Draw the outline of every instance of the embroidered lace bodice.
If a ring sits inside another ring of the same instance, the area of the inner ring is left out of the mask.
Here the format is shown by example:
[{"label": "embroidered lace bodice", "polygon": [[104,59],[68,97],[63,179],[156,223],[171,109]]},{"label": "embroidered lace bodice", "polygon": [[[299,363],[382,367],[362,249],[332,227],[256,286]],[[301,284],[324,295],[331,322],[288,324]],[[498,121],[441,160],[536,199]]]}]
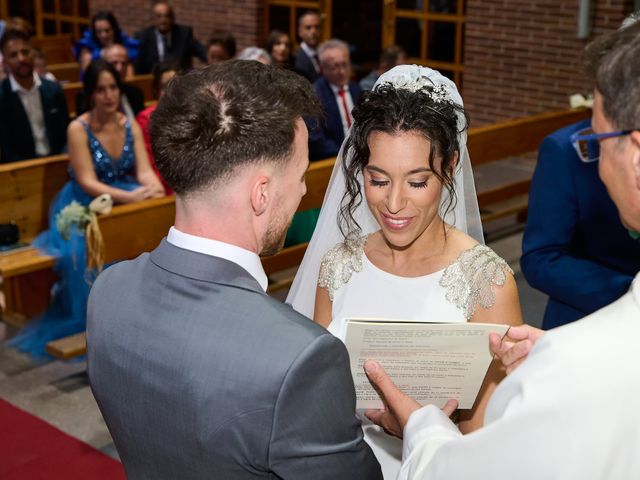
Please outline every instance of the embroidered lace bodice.
[{"label": "embroidered lace bodice", "polygon": [[[379,269],[369,261],[364,253],[364,247],[367,237],[363,237],[338,244],[325,255],[321,263],[318,286],[326,288],[332,301],[336,303],[337,297],[351,283],[355,276],[361,276],[365,270],[376,273],[364,280],[363,285],[373,295],[378,289],[379,284],[386,284],[379,294],[390,294],[397,288],[411,291],[411,295],[417,296],[417,300],[440,295],[460,312],[464,321],[469,321],[479,304],[484,308],[491,308],[495,303],[495,294],[492,287],[504,285],[507,272],[514,274],[509,265],[489,247],[478,244],[464,251],[450,264],[443,270],[421,277],[407,278],[390,274]],[[421,307],[416,305],[419,314],[424,314]],[[433,321],[455,321],[452,319],[439,319]],[[390,295],[387,302],[396,303]],[[437,292],[425,291],[437,287]],[[367,315],[363,313],[358,316]]]}]

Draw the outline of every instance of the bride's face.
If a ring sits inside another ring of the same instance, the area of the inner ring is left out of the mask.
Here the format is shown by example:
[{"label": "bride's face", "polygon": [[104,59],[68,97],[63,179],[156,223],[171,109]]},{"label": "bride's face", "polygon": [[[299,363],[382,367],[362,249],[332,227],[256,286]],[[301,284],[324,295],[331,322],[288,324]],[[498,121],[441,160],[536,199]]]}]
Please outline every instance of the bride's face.
[{"label": "bride's face", "polygon": [[[398,247],[405,247],[410,245],[430,228],[436,228],[441,225],[438,213],[442,184],[430,169],[429,162],[430,142],[417,132],[405,132],[395,135],[379,132],[373,132],[368,139],[370,154],[369,162],[364,169],[364,184],[365,196],[369,207],[381,228],[387,242]],[[434,162],[439,169],[439,162]]]}]

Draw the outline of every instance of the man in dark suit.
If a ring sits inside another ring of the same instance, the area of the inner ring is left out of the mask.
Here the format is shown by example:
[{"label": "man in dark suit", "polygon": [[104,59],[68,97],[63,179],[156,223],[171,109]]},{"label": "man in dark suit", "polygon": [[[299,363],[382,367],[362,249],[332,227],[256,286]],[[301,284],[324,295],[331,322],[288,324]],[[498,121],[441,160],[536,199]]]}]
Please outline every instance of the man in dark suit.
[{"label": "man in dark suit", "polygon": [[[144,110],[144,94],[142,90],[134,85],[126,83],[126,79],[129,66],[129,60],[126,48],[122,44],[115,43],[101,51],[101,57],[113,66],[120,76],[122,80],[122,89],[121,106],[124,113],[131,119],[135,119],[138,113]],[[76,96],[76,115],[79,115],[90,109],[90,105],[86,101],[84,97],[84,91],[79,91]]]},{"label": "man in dark suit", "polygon": [[[585,120],[553,132],[541,144],[530,190],[528,219],[523,239],[522,270],[529,284],[547,294],[549,298],[543,321],[543,329],[549,329],[580,319],[613,302],[626,293],[635,275],[640,269],[640,259],[637,242],[631,238],[621,222],[616,208],[598,174],[598,161],[586,162],[580,158],[570,139],[572,133],[591,129],[591,120]],[[591,157],[596,159],[600,151],[595,141],[591,146]]]},{"label": "man in dark suit", "polygon": [[320,42],[321,30],[321,19],[319,14],[314,11],[310,10],[303,13],[298,20],[298,34],[301,40],[300,47],[296,54],[294,64],[294,70],[302,75],[312,83],[321,77],[321,71],[320,62],[317,53],[317,49]]},{"label": "man in dark suit", "polygon": [[176,193],[176,217],[166,239],[151,253],[107,268],[94,283],[88,305],[87,344],[89,381],[129,478],[186,479],[218,478],[228,480],[252,478],[323,479],[381,479],[380,467],[363,437],[359,421],[354,417],[355,395],[346,347],[323,328],[266,294],[267,280],[258,255],[274,255],[281,247],[290,221],[306,189],[304,177],[308,165],[306,128],[302,115],[315,115],[319,107],[309,83],[293,72],[256,62],[234,61],[198,69],[172,80],[152,117],[151,132],[155,161],[163,177]]},{"label": "man in dark suit", "polygon": [[69,121],[69,117],[63,92],[58,84],[37,76],[34,72],[34,59],[29,34],[23,31],[8,29],[4,34],[0,43],[0,49],[3,55],[3,63],[10,75],[0,83],[0,162],[6,163],[61,153],[66,145],[66,131]]},{"label": "man in dark suit", "polygon": [[309,153],[311,160],[316,160],[336,156],[340,149],[346,133],[351,126],[352,120],[351,111],[362,93],[360,86],[355,82],[350,81],[352,72],[348,45],[341,40],[333,39],[320,45],[318,50],[320,61],[323,71],[323,76],[315,82],[313,86],[324,110],[324,117],[318,121],[308,119],[309,135]]},{"label": "man in dark suit", "polygon": [[140,50],[135,66],[135,71],[138,75],[151,73],[155,64],[161,61],[170,61],[178,63],[183,71],[188,71],[192,65],[192,57],[197,57],[205,64],[207,60],[204,47],[194,38],[192,28],[188,26],[179,25],[175,23],[175,15],[172,7],[167,1],[158,1],[153,6],[153,13],[156,24],[136,33],[136,37],[140,42]]}]

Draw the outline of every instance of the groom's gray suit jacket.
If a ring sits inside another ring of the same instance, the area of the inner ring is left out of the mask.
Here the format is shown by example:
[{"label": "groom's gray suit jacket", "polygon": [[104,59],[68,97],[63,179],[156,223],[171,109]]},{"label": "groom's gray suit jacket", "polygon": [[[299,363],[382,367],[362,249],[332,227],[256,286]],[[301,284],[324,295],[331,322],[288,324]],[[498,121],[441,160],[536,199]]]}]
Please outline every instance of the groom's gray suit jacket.
[{"label": "groom's gray suit jacket", "polygon": [[178,248],[164,240],[157,249],[132,261],[119,263],[105,270],[94,283],[89,300],[87,330],[88,370],[91,387],[130,479],[236,479],[261,478],[310,479],[381,479],[379,465],[363,438],[360,425],[354,414],[355,398],[346,349],[338,339],[291,308],[267,296],[254,278],[239,266],[226,260]]}]

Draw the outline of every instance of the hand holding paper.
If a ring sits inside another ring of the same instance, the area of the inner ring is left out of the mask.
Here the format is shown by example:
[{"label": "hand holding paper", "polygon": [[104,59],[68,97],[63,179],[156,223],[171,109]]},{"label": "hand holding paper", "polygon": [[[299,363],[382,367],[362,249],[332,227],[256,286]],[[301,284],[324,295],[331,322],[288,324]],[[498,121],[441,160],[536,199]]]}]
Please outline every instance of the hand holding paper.
[{"label": "hand holding paper", "polygon": [[508,374],[510,373],[526,359],[529,353],[537,341],[544,333],[545,331],[526,325],[515,327],[511,327],[504,337],[494,333],[490,334],[490,342],[491,350],[494,354],[496,358],[500,359]]},{"label": "hand holding paper", "polygon": [[[423,406],[405,394],[395,385],[386,372],[383,367],[374,361],[368,361],[363,365],[367,375],[373,386],[383,400],[384,410],[368,410],[364,413],[371,421],[384,428],[387,433],[402,439],[404,428],[411,414]],[[442,410],[448,417],[455,411],[458,405],[457,400],[448,400]]]}]

